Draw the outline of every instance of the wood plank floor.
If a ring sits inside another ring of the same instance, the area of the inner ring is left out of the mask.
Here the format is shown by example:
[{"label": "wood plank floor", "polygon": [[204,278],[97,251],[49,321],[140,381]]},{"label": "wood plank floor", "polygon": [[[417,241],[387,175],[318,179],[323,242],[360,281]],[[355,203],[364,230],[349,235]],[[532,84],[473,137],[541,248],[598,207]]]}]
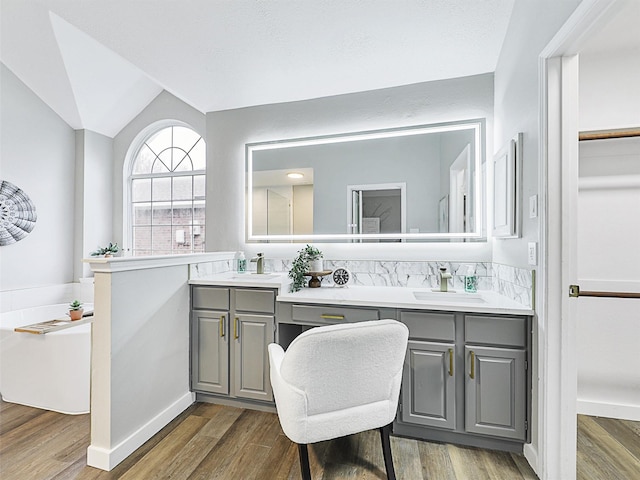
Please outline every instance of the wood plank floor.
[{"label": "wood plank floor", "polygon": [[[86,449],[89,444],[89,415],[69,416],[0,401],[0,479],[5,480],[100,480],[113,479],[136,480],[159,479],[224,479],[243,480],[300,479],[297,448],[283,434],[275,414],[202,403],[194,404],[113,470],[108,472],[86,466]],[[391,442],[398,479],[469,480],[528,480],[537,478],[524,458],[520,455],[392,437]],[[578,439],[578,478],[586,480],[623,480],[639,478],[640,466],[640,423],[580,416]],[[312,445],[309,449],[313,479],[386,479],[378,432],[372,431],[352,436]]]}]

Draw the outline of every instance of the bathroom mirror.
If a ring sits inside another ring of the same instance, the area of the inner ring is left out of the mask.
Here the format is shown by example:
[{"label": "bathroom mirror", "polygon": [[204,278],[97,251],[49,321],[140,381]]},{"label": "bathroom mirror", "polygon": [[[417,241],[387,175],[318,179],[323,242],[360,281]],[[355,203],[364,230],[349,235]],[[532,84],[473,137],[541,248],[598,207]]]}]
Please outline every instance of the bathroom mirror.
[{"label": "bathroom mirror", "polygon": [[247,242],[381,242],[456,241],[482,240],[482,165],[484,161],[484,118],[464,121],[251,144],[246,144],[247,186]]}]

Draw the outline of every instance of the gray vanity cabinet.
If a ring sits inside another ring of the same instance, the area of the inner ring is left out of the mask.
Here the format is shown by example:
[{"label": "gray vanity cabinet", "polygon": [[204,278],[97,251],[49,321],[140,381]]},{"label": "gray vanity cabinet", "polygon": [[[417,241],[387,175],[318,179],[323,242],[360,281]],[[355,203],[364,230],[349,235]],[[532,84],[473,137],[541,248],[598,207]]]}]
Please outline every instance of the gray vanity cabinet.
[{"label": "gray vanity cabinet", "polygon": [[410,328],[410,335],[403,373],[402,393],[400,415],[402,421],[414,424],[450,429],[455,429],[456,423],[455,407],[456,403],[455,361],[456,351],[454,314],[445,313],[400,312],[400,320]]},{"label": "gray vanity cabinet", "polygon": [[493,436],[525,440],[525,415],[526,409],[525,388],[526,384],[525,365],[525,352],[521,350],[466,345],[464,350],[467,361],[465,395],[466,393],[465,412],[465,431]]},{"label": "gray vanity cabinet", "polygon": [[198,392],[225,395],[233,398],[272,401],[273,397],[269,377],[267,345],[274,341],[275,318],[275,290],[271,289],[203,286],[192,286],[191,341],[191,388]]},{"label": "gray vanity cabinet", "polygon": [[523,317],[496,317],[465,315],[465,430],[469,432],[525,441],[526,436],[527,388],[527,319]]},{"label": "gray vanity cabinet", "polygon": [[526,424],[528,408],[527,392],[530,387],[527,371],[529,341],[529,318],[525,317],[438,312],[399,311],[399,319],[409,327],[409,341],[403,376],[400,412],[393,432],[427,439],[495,448],[517,450],[527,438]]},{"label": "gray vanity cabinet", "polygon": [[229,391],[229,341],[228,330],[229,320],[230,290],[226,288],[220,288],[193,286],[191,292],[191,385],[193,390],[227,395]]},{"label": "gray vanity cabinet", "polygon": [[228,354],[229,346],[227,333],[229,312],[193,310],[191,316],[191,335],[192,341],[191,374],[192,390],[204,391],[212,393],[229,394],[229,358]]}]

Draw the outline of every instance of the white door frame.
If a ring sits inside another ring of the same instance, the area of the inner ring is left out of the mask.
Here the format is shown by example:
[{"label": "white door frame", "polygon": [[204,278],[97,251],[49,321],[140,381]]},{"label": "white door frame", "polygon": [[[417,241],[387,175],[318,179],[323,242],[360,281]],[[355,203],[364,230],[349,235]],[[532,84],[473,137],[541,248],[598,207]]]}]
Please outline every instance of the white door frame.
[{"label": "white door frame", "polygon": [[568,296],[568,285],[577,281],[576,230],[578,163],[578,57],[581,41],[610,18],[617,0],[584,0],[539,56],[540,114],[540,153],[539,178],[542,192],[540,225],[541,257],[539,292],[537,309],[539,328],[538,350],[539,388],[538,397],[537,440],[534,445],[525,445],[525,454],[542,480],[555,479],[571,480],[576,478],[577,416],[576,412],[577,390],[577,351],[575,341],[575,301]]},{"label": "white door frame", "polygon": [[[359,191],[386,190],[400,190],[401,208],[401,233],[406,233],[406,182],[391,182],[393,183],[374,184],[347,185],[347,224],[351,229],[356,223],[353,218],[353,191]],[[360,216],[362,213],[362,199],[361,197],[359,206]],[[349,233],[361,233],[360,231],[356,232],[349,231]]]}]

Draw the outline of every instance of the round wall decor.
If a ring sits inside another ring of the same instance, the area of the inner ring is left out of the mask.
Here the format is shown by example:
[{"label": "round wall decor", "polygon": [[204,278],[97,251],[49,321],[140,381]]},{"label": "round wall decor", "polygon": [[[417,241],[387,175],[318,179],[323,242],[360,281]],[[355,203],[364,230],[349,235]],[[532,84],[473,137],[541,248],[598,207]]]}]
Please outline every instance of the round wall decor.
[{"label": "round wall decor", "polygon": [[20,188],[9,182],[3,180],[0,184],[0,246],[4,246],[12,244],[24,238],[33,230],[37,218],[35,206],[29,197]]}]

